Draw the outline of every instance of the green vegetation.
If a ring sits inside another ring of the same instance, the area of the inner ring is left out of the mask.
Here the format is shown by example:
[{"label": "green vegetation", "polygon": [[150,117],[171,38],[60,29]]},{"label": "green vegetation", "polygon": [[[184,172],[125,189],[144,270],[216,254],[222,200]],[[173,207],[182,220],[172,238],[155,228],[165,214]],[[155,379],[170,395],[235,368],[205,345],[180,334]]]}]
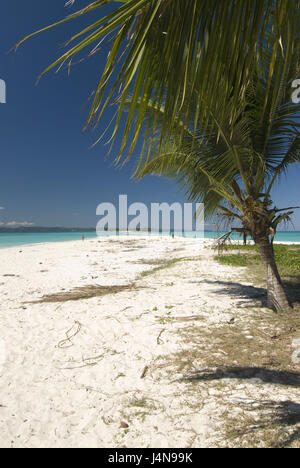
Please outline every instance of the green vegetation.
[{"label": "green vegetation", "polygon": [[[140,273],[136,280],[137,281],[161,271],[171,268],[177,264],[180,263],[200,260],[201,257],[183,257],[179,258],[174,258],[169,260],[165,259],[166,260],[160,260],[158,266],[149,270],[146,270]],[[173,283],[169,283],[169,285],[173,285]]]},{"label": "green vegetation", "polygon": [[156,267],[149,270],[144,270],[146,271],[141,272],[137,279],[137,280],[142,279],[146,277],[150,276],[158,272],[163,270],[168,269],[174,266],[178,263],[183,261],[185,259],[183,258],[176,258],[174,259],[166,260]]},{"label": "green vegetation", "polygon": [[[259,250],[257,246],[248,245],[244,246],[236,245],[226,246],[226,250],[222,252],[222,254],[215,257],[217,261],[223,264],[241,267],[247,267],[263,265]],[[294,245],[274,245],[275,258],[280,272],[283,277],[291,277],[300,280],[300,246]]]}]

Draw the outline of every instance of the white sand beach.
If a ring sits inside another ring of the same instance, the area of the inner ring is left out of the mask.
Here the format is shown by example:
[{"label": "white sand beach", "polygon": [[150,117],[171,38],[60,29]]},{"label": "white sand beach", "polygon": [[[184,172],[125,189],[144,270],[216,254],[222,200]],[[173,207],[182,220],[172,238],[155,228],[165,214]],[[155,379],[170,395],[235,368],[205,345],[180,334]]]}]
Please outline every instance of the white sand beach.
[{"label": "white sand beach", "polygon": [[[245,343],[253,344],[252,323],[256,314],[273,314],[260,306],[260,298],[243,268],[232,268],[218,264],[213,258],[209,240],[149,237],[123,237],[27,246],[0,250],[0,340],[4,344],[6,357],[0,365],[0,447],[183,447],[233,446],[226,434],[227,421],[250,414],[258,422],[271,408],[258,409],[264,401],[271,402],[276,410],[299,411],[300,393],[297,365],[290,362],[291,375],[280,381],[280,373],[267,374],[274,366],[266,349],[260,348],[265,360],[266,373],[259,369],[238,374],[192,379],[201,372],[215,372],[228,353],[223,346],[221,337],[215,340],[213,349],[208,334],[238,325],[244,340],[231,365],[240,367],[239,352],[247,352]],[[292,355],[296,342],[287,343],[287,355]],[[262,321],[262,335],[274,332]],[[296,426],[285,426],[287,436],[292,436]],[[257,446],[264,442],[252,435]],[[42,300],[47,294],[57,296]],[[85,288],[74,293],[74,288]]]}]

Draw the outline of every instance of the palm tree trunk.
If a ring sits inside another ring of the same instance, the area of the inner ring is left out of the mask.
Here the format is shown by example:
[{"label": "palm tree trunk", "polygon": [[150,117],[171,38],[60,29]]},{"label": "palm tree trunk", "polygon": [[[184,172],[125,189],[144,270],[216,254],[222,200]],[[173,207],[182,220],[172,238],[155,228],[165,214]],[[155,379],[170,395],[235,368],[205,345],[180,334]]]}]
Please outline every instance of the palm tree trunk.
[{"label": "palm tree trunk", "polygon": [[288,310],[292,308],[284,290],[282,283],[275,260],[273,244],[269,240],[267,237],[258,239],[254,242],[258,245],[265,267],[266,271],[267,283],[267,306],[277,311],[284,310]]}]

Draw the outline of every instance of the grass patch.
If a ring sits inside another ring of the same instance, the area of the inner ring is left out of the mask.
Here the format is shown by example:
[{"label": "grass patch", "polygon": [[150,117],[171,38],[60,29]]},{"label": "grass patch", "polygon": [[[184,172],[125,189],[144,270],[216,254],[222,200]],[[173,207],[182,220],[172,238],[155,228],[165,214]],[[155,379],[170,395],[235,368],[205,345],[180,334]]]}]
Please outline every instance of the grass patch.
[{"label": "grass patch", "polygon": [[142,397],[139,398],[135,397],[127,402],[122,412],[122,416],[132,424],[136,419],[140,419],[143,423],[149,415],[157,414],[157,412],[161,412],[163,408],[159,404],[158,402],[150,398]]},{"label": "grass patch", "polygon": [[137,261],[129,262],[135,264],[140,264],[154,266],[159,266],[165,264],[166,260],[165,259],[161,259],[157,258],[159,259],[141,259]]},{"label": "grass patch", "polygon": [[[174,266],[179,263],[188,262],[192,262],[201,260],[201,257],[184,257],[180,258],[175,258],[168,260],[159,260],[159,263],[155,268],[141,272],[139,276],[135,280],[139,280],[149,276],[153,275],[158,272],[168,269],[172,268]],[[168,283],[173,285],[175,283]]]},{"label": "grass patch", "polygon": [[[230,245],[225,247],[221,254],[214,257],[215,260],[222,264],[237,267],[247,267],[248,276],[253,282],[256,285],[262,286],[265,282],[265,269],[257,246],[251,245],[241,246],[243,245]],[[295,302],[296,308],[300,310],[300,246],[296,245],[283,245],[275,244],[274,247],[276,262],[282,279],[287,292],[292,302]]]},{"label": "grass patch", "polygon": [[250,264],[256,264],[261,262],[261,259],[259,255],[245,254],[229,254],[216,256],[215,259],[216,260],[220,263],[224,265],[234,266],[239,267],[245,267]]},{"label": "grass patch", "polygon": [[[215,257],[216,260],[223,264],[235,266],[262,265],[262,260],[257,246],[249,245],[244,246],[238,245],[230,245],[225,248],[221,255]],[[294,245],[284,245],[274,244],[275,258],[281,274],[284,276],[292,276],[300,279],[300,246]],[[238,252],[233,254],[232,251]]]},{"label": "grass patch", "polygon": [[181,258],[175,259],[177,258],[174,259],[162,261],[159,265],[152,269],[141,272],[137,279],[142,279],[144,278],[152,275],[163,270],[168,269],[174,266],[178,263],[182,262],[185,259]]}]

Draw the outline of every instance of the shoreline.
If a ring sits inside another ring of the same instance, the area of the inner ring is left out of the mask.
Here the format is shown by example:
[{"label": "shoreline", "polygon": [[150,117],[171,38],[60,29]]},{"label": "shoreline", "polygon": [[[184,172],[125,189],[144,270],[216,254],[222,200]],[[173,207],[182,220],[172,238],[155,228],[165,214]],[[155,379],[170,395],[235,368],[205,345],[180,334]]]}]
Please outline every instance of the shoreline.
[{"label": "shoreline", "polygon": [[[8,246],[1,246],[0,242],[0,252],[1,252],[7,249],[16,249],[27,248],[31,246],[48,246],[53,244],[56,245],[61,244],[65,245],[73,242],[78,243],[84,243],[95,240],[99,241],[111,239],[115,241],[120,239],[120,242],[125,239],[154,239],[152,238],[161,239],[168,239],[171,241],[180,239],[194,241],[211,243],[211,244],[217,241],[217,238],[199,237],[194,237],[174,236],[174,240],[171,235],[159,235],[155,234],[149,235],[132,235],[121,235],[101,236],[89,237],[84,240],[80,239],[57,240],[41,242],[34,242],[23,244],[14,245]],[[300,241],[274,241],[274,245],[300,245]],[[230,243],[237,245],[243,245],[243,241],[234,239]],[[253,245],[253,240],[248,240],[246,244]]]},{"label": "shoreline", "polygon": [[[110,236],[104,236],[85,238],[85,240],[80,239],[60,240],[56,241],[36,242],[30,243],[11,246],[7,246],[1,247],[0,243],[0,252],[6,249],[10,249],[27,248],[34,246],[48,246],[61,244],[62,245],[71,244],[69,243],[84,244],[93,241],[101,242],[106,240],[107,241],[111,240],[116,241],[120,240],[121,243],[124,240],[149,239],[151,236],[151,239],[168,239],[173,241],[172,236],[162,236],[154,234],[150,236],[137,235],[139,236],[134,235]],[[175,236],[174,240],[177,239],[181,239],[195,241],[210,241],[212,242],[216,239],[204,238],[191,238],[183,237],[179,236]]]}]

